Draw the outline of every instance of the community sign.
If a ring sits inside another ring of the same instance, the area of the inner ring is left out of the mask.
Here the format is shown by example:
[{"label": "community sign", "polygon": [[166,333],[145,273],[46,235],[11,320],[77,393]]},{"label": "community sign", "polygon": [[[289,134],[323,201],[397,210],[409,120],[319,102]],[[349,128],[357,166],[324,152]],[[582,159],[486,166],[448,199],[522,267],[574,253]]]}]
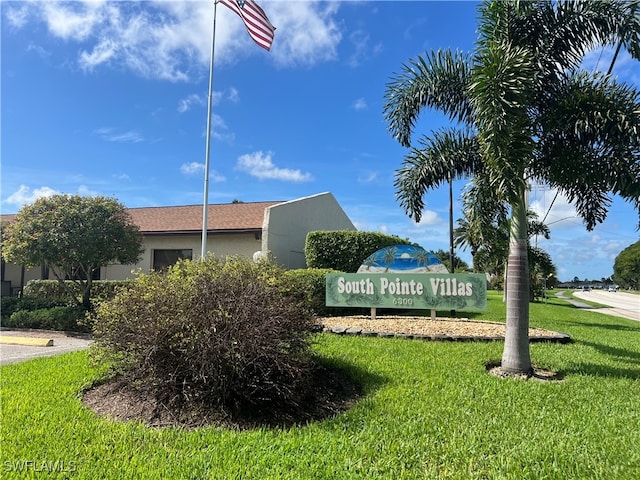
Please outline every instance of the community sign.
[{"label": "community sign", "polygon": [[[328,274],[326,282],[326,306],[386,308],[398,308],[472,311],[485,310],[487,297],[486,278],[485,274],[448,274],[445,267],[433,256],[420,247],[400,245],[378,251],[367,259],[357,273]],[[372,256],[378,260],[371,262]],[[434,258],[442,268],[436,265]]]}]

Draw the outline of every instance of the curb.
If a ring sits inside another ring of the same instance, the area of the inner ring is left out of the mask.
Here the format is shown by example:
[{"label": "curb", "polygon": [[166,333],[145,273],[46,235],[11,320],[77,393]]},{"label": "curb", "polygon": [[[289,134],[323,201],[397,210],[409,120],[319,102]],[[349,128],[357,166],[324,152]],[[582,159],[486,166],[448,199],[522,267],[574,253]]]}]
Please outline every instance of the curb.
[{"label": "curb", "polygon": [[0,335],[0,344],[7,344],[29,346],[52,347],[54,344],[54,340],[50,338],[24,337],[12,336],[4,335]]}]

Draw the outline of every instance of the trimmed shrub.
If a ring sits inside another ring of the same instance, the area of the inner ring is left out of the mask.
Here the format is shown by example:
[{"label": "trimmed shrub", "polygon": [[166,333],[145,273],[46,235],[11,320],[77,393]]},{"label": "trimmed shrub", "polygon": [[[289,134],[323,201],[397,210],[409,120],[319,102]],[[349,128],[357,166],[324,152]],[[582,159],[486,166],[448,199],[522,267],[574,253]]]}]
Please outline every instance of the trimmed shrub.
[{"label": "trimmed shrub", "polygon": [[132,282],[129,289],[120,291],[114,299],[99,306],[94,316],[94,336],[93,356],[95,360],[108,362],[129,386],[146,395],[153,395],[160,403],[177,405],[193,401],[221,407],[226,411],[259,407],[263,405],[296,405],[309,379],[307,373],[311,367],[309,340],[314,324],[310,311],[300,299],[283,291],[284,271],[271,262],[263,261],[256,264],[245,258],[233,257],[224,262],[212,257],[200,262],[181,261],[166,272],[142,275]]},{"label": "trimmed shrub", "polygon": [[3,322],[3,326],[10,328],[24,328],[69,331],[86,332],[87,328],[81,322],[85,315],[84,309],[76,306],[54,306],[56,307],[33,310],[19,310],[12,314],[9,319]]},{"label": "trimmed shrub", "polygon": [[59,306],[69,306],[69,302],[59,298],[47,298],[27,296],[21,297],[2,297],[0,308],[3,322],[3,326],[8,326],[7,321],[13,314],[19,311],[31,311],[51,308]]},{"label": "trimmed shrub", "polygon": [[[67,285],[75,295],[75,298],[71,297],[67,291],[63,288],[57,280],[31,280],[25,285],[24,292],[24,296],[31,296],[46,299],[54,299],[68,302],[81,301],[82,297],[82,292],[78,284],[72,281],[66,281]],[[120,288],[126,288],[133,281],[128,279],[126,280],[97,280],[93,281],[91,291],[91,299],[92,303],[97,304],[112,299]]]},{"label": "trimmed shrub", "polygon": [[289,270],[285,272],[285,280],[282,288],[284,293],[294,296],[306,304],[314,316],[319,317],[350,315],[368,314],[370,309],[359,308],[335,307],[326,307],[326,275],[332,273],[341,273],[331,269],[318,269],[310,268],[305,269]]},{"label": "trimmed shrub", "polygon": [[307,234],[305,245],[305,251],[306,263],[309,268],[328,269],[351,273],[355,272],[366,258],[380,249],[389,246],[404,244],[413,245],[410,241],[396,236],[373,232],[342,230],[338,231],[314,231]]}]

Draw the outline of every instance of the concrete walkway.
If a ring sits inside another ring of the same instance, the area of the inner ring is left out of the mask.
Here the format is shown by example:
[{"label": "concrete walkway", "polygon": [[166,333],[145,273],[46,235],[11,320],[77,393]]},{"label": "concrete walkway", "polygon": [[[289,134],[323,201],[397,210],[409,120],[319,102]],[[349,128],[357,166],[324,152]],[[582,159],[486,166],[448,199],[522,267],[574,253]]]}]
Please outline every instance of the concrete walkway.
[{"label": "concrete walkway", "polygon": [[62,332],[42,330],[14,330],[0,329],[0,365],[4,365],[32,359],[37,357],[50,356],[77,350],[86,349],[91,343],[91,337],[85,334],[68,333]]},{"label": "concrete walkway", "polygon": [[591,309],[596,310],[596,308],[586,303],[578,301],[574,299],[566,297],[565,296],[563,292],[559,292],[555,294],[557,297],[562,299],[573,305],[578,308],[587,309]]}]

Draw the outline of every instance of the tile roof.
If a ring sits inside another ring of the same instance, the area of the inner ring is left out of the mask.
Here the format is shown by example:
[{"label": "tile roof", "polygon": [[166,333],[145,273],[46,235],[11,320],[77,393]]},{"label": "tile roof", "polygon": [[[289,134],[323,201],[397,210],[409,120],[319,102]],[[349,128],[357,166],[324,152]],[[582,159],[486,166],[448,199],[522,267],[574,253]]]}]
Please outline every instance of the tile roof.
[{"label": "tile roof", "polygon": [[[188,205],[186,206],[147,207],[128,209],[134,223],[137,224],[143,234],[177,233],[202,232],[202,205]],[[235,231],[262,230],[265,208],[284,202],[276,201],[268,202],[233,203],[223,204],[210,204],[208,212],[208,231]],[[11,221],[16,216],[12,214],[5,214],[1,216],[3,221]]]},{"label": "tile roof", "polygon": [[[132,208],[128,209],[134,222],[138,225],[142,233],[178,233],[202,231],[202,205],[191,205],[187,206],[157,207]],[[282,202],[253,202],[248,203],[210,204],[208,212],[208,231],[258,230],[262,229],[265,209]]]}]

